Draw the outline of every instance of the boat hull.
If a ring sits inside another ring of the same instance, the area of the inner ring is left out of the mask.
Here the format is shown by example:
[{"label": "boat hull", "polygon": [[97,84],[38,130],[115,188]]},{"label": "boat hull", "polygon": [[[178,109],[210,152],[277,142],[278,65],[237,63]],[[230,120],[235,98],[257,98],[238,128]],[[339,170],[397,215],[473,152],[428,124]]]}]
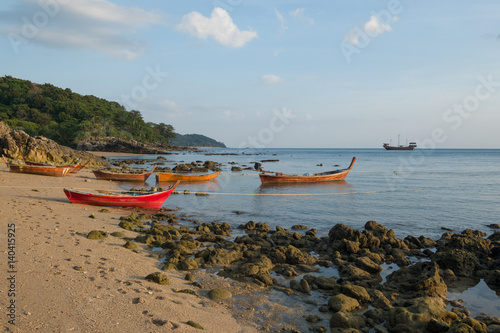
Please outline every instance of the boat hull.
[{"label": "boat hull", "polygon": [[10,171],[16,173],[36,174],[37,175],[51,176],[62,177],[67,175],[73,168],[71,167],[65,167],[47,166],[25,165],[9,164]]},{"label": "boat hull", "polygon": [[303,176],[295,175],[289,175],[280,173],[270,174],[263,173],[259,174],[262,184],[281,183],[297,183],[320,182],[340,181],[345,180],[356,160],[354,156],[350,165],[347,169],[337,171],[327,172],[319,174],[315,174]]},{"label": "boat hull", "polygon": [[179,180],[183,182],[193,182],[208,181],[212,180],[216,178],[220,175],[220,171],[215,173],[204,175],[191,175],[187,174],[167,173],[157,173],[156,177],[158,182],[175,181]]},{"label": "boat hull", "polygon": [[136,174],[126,173],[104,172],[106,171],[94,170],[92,171],[97,179],[100,180],[126,181],[131,182],[145,182],[153,172],[156,166],[150,171],[145,173]]},{"label": "boat hull", "polygon": [[175,189],[180,182],[178,181],[166,191],[160,192],[156,192],[149,194],[126,195],[114,194],[106,194],[78,191],[64,188],[64,192],[71,203],[92,205],[114,207],[136,207],[148,209],[160,209],[162,205]]},{"label": "boat hull", "polygon": [[385,146],[383,147],[387,150],[412,150],[416,147],[414,146],[404,146],[400,147],[394,146]]}]

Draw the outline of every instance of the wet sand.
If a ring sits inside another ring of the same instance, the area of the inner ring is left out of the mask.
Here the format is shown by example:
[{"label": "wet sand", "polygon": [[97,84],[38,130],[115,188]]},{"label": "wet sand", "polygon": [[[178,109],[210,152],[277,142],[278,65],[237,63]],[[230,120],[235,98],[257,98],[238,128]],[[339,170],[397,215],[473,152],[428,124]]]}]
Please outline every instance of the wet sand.
[{"label": "wet sand", "polygon": [[[135,237],[136,233],[122,229],[118,225],[120,216],[129,214],[130,210],[110,207],[108,213],[99,212],[103,207],[70,204],[63,192],[63,188],[115,190],[119,187],[115,183],[95,180],[90,170],[85,169],[76,174],[71,174],[63,178],[10,173],[3,163],[0,167],[0,211],[1,217],[0,244],[15,243],[11,253],[3,245],[1,262],[0,291],[0,305],[2,309],[2,324],[7,332],[160,332],[173,329],[177,332],[200,332],[186,323],[190,320],[203,326],[205,332],[256,332],[257,328],[247,310],[240,311],[228,302],[215,302],[207,298],[174,292],[174,289],[197,289],[184,279],[186,272],[166,272],[172,282],[172,285],[160,285],[144,280],[148,274],[160,271],[160,260],[148,256],[149,252],[143,247],[139,253],[124,248],[125,240],[111,236],[103,240],[90,240],[85,237],[92,230],[100,230],[110,233],[117,231],[123,232],[129,237]],[[246,286],[198,271],[193,275],[206,286],[223,286],[236,294],[255,291]],[[9,258],[12,254],[16,257],[12,266],[8,266]],[[14,311],[7,309],[12,304],[16,305]],[[9,229],[15,229],[15,233],[8,234]]]}]

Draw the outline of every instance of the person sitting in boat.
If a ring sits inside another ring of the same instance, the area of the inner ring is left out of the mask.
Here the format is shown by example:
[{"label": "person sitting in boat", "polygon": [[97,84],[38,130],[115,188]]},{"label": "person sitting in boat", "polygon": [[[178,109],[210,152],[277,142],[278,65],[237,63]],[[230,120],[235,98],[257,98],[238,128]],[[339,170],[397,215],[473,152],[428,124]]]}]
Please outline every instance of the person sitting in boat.
[{"label": "person sitting in boat", "polygon": [[254,164],[254,168],[257,172],[258,171],[262,172],[263,171],[261,167],[263,165],[260,163],[256,163]]}]

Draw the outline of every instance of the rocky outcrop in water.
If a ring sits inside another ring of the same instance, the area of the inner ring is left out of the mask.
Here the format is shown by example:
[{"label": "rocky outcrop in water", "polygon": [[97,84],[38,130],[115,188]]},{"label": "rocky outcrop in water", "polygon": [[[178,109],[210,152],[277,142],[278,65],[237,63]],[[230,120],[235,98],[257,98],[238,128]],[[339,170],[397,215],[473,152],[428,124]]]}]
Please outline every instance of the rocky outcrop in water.
[{"label": "rocky outcrop in water", "polygon": [[31,137],[22,130],[13,130],[3,122],[0,122],[0,150],[2,154],[11,159],[22,161],[23,157],[27,160],[34,162],[48,163],[58,165],[73,164],[73,163],[89,161],[87,167],[102,167],[110,165],[100,157],[94,155],[86,152],[74,150],[68,147],[62,146],[53,141],[42,136]]},{"label": "rocky outcrop in water", "polygon": [[173,150],[177,151],[190,150],[197,150],[197,148],[187,147],[178,147],[164,146],[160,145],[158,146],[150,145],[138,142],[134,140],[112,139],[114,140],[100,141],[92,141],[79,143],[77,147],[78,150],[92,151],[111,152],[118,152],[140,154],[170,154]]}]

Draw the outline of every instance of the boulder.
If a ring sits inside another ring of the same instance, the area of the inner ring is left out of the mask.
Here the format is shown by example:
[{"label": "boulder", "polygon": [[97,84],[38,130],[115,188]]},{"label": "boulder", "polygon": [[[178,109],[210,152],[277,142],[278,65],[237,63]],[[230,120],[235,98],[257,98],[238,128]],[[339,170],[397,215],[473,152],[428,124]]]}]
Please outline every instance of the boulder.
[{"label": "boulder", "polygon": [[54,141],[42,136],[31,137],[22,130],[13,130],[3,122],[0,122],[0,153],[13,160],[22,160],[23,156],[27,160],[34,162],[47,163],[57,165],[64,165],[89,161],[86,167],[92,167],[98,168],[110,166],[108,163],[100,157],[83,151],[78,151],[58,144]]},{"label": "boulder", "polygon": [[329,301],[328,304],[329,308],[334,312],[344,311],[345,312],[350,312],[354,310],[360,306],[360,303],[355,299],[351,297],[347,296],[343,294],[337,294],[339,295],[332,296]]},{"label": "boulder", "polygon": [[394,272],[387,276],[386,282],[384,286],[392,290],[396,290],[405,297],[418,297],[422,296],[447,297],[447,286],[442,278],[439,274],[439,266],[433,262],[420,262],[408,267],[404,267],[399,270]]}]

